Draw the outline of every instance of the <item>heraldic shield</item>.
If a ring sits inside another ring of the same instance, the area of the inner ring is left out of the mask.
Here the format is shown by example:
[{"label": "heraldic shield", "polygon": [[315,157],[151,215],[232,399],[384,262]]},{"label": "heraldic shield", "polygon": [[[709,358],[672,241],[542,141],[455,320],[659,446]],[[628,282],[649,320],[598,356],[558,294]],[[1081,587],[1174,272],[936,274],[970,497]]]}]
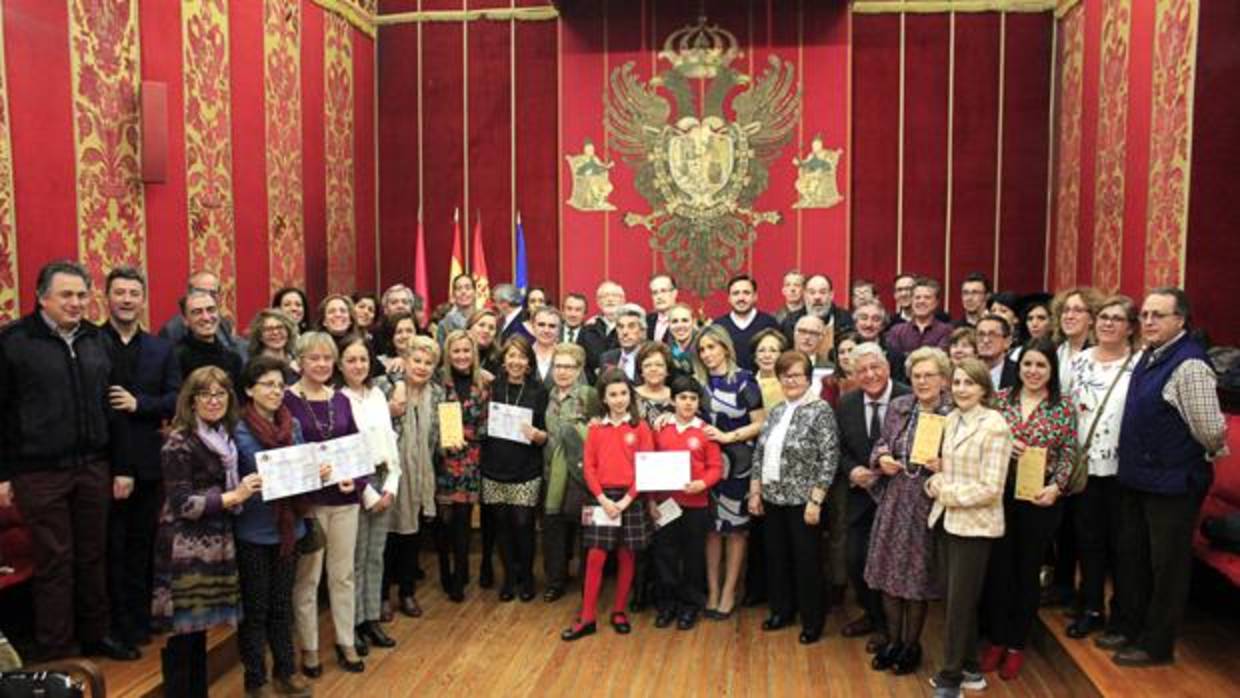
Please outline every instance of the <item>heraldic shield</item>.
[{"label": "heraldic shield", "polygon": [[644,227],[651,232],[650,244],[668,268],[700,297],[722,288],[727,279],[740,270],[760,224],[779,222],[779,212],[754,210],[754,201],[768,186],[768,168],[789,141],[800,114],[801,98],[793,65],[772,54],[765,70],[756,80],[730,66],[741,54],[735,36],[702,18],[694,25],[685,26],[669,35],[658,57],[671,66],[642,83],[631,61],[613,70],[605,98],[605,125],[614,148],[634,172],[634,186],[652,208],[649,214],[626,213],[626,225]]}]

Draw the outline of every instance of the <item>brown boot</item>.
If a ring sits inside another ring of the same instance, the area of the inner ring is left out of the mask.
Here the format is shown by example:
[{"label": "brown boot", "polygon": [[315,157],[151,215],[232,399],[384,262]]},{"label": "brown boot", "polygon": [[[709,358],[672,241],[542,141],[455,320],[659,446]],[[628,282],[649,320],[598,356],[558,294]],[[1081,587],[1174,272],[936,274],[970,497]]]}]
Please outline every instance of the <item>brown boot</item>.
[{"label": "brown boot", "polygon": [[312,688],[303,680],[297,675],[286,677],[274,677],[272,683],[273,692],[278,695],[287,696],[293,696],[301,698],[306,698],[312,695]]}]

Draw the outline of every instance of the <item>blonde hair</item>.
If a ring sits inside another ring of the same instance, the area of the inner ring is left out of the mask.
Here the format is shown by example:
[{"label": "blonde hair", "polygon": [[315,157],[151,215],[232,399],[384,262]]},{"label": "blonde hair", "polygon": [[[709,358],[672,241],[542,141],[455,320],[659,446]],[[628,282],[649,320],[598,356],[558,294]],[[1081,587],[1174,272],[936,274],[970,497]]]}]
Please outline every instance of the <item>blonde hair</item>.
[{"label": "blonde hair", "polygon": [[722,346],[725,351],[725,374],[729,380],[733,378],[737,370],[736,353],[734,345],[728,332],[722,326],[713,324],[702,328],[693,340],[693,349],[691,357],[695,378],[703,385],[709,385],[709,371],[701,361],[700,356],[701,345],[702,341],[708,339]]},{"label": "blonde hair", "polygon": [[586,359],[586,355],[585,351],[581,346],[574,343],[562,342],[555,346],[552,353],[552,360],[558,356],[567,356],[573,360],[577,365],[579,369],[585,365]]},{"label": "blonde hair", "polygon": [[296,355],[299,359],[313,349],[327,347],[334,365],[339,358],[339,350],[335,340],[329,333],[319,330],[315,330],[300,335],[297,340],[295,350]]},{"label": "blonde hair", "polygon": [[443,343],[440,376],[445,385],[450,385],[452,381],[451,350],[453,344],[462,341],[468,341],[471,352],[471,381],[475,387],[483,387],[484,383],[480,363],[478,345],[466,329],[454,329],[447,334]]},{"label": "blonde hair", "polygon": [[930,362],[934,363],[941,377],[949,380],[952,368],[950,359],[944,351],[936,347],[925,346],[915,350],[905,359],[905,370],[910,379],[914,368],[919,364],[925,362]]},{"label": "blonde hair", "polygon": [[989,368],[979,359],[970,357],[962,360],[955,368],[955,370],[964,372],[971,381],[983,388],[984,392],[980,405],[991,408],[995,391]]},{"label": "blonde hair", "polygon": [[421,351],[428,354],[431,357],[432,363],[438,363],[441,355],[440,347],[435,340],[430,337],[423,335],[416,335],[411,339],[407,348],[404,353],[405,356],[410,356],[416,351]]}]

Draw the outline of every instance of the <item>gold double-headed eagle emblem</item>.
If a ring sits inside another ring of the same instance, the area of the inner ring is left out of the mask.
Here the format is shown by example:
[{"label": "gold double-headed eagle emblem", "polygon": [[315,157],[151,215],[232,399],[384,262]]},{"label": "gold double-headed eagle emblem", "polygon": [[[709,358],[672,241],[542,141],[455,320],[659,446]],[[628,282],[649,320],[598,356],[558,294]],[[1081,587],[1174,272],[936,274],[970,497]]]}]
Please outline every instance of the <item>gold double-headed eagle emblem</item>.
[{"label": "gold double-headed eagle emblem", "polygon": [[[760,223],[778,223],[779,212],[754,210],[754,202],[768,187],[768,169],[789,140],[800,115],[801,97],[793,64],[771,54],[765,70],[756,80],[730,66],[741,54],[735,35],[702,19],[671,34],[658,57],[670,66],[644,83],[635,74],[633,61],[614,69],[605,98],[605,125],[612,146],[635,173],[635,187],[651,206],[649,214],[626,213],[625,224],[650,230],[650,246],[662,256],[664,266],[701,297],[723,287],[727,279],[741,269]],[[594,158],[582,172],[604,179],[610,164]],[[589,202],[598,204],[597,194],[611,190],[593,179]]]}]

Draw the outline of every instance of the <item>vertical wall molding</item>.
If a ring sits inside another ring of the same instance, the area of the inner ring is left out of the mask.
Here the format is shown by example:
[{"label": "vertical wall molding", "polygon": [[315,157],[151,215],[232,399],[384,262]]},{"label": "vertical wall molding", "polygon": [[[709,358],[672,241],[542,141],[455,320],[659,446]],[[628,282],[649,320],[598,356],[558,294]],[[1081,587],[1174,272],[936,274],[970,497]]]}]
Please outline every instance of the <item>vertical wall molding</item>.
[{"label": "vertical wall molding", "polygon": [[4,6],[0,3],[0,325],[17,319],[21,312],[16,220],[11,136],[4,43]]}]

